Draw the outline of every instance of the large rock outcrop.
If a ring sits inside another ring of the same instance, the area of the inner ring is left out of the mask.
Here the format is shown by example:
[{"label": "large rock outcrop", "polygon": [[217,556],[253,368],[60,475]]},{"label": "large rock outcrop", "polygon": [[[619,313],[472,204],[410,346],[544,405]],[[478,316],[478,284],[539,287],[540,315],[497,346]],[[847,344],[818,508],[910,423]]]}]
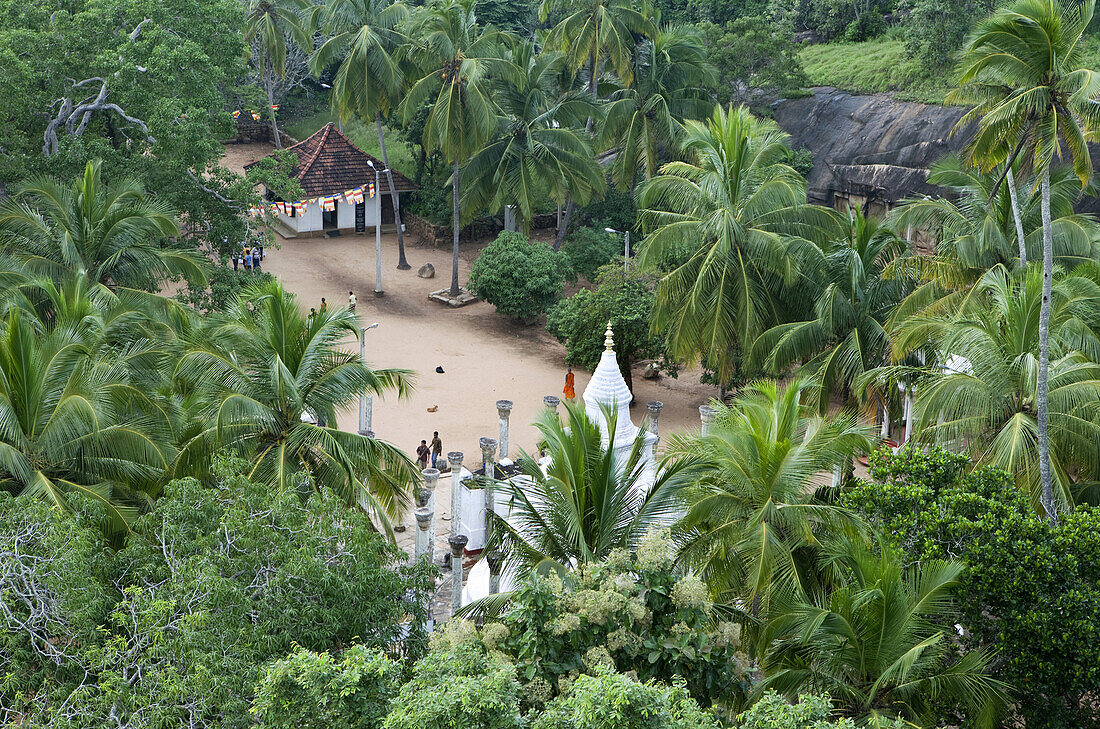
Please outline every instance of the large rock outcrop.
[{"label": "large rock outcrop", "polygon": [[859,96],[827,87],[815,89],[812,97],[779,101],[773,107],[776,121],[792,138],[792,147],[809,149],[814,155],[814,167],[807,177],[810,201],[842,209],[848,204],[881,214],[908,196],[936,193],[936,187],[927,184],[928,168],[943,156],[961,149],[969,137],[969,129],[952,133],[964,113],[964,109],[898,101],[885,94]]}]

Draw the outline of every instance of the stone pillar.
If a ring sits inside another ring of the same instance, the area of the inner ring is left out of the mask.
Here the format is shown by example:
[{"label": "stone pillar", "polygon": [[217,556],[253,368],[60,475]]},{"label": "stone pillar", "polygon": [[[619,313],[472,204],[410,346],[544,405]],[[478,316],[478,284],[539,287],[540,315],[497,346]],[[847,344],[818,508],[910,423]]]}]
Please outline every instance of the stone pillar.
[{"label": "stone pillar", "polygon": [[514,206],[506,205],[504,209],[504,230],[512,232],[516,231],[516,218]]},{"label": "stone pillar", "polygon": [[655,435],[659,435],[659,417],[663,407],[663,403],[659,401],[649,401],[646,406],[649,413],[648,424],[648,431]]},{"label": "stone pillar", "polygon": [[708,404],[699,406],[701,422],[701,433],[704,437],[710,434],[711,427],[717,411],[713,407]]},{"label": "stone pillar", "polygon": [[415,546],[415,556],[418,561],[426,554],[430,562],[433,558],[433,549],[430,540],[430,532],[434,519],[434,513],[429,507],[420,507],[415,510],[415,516],[418,528],[416,535]]},{"label": "stone pillar", "polygon": [[500,590],[500,578],[504,557],[503,553],[499,550],[492,550],[487,554],[486,559],[490,573],[490,585],[489,590],[490,594],[497,594]]},{"label": "stone pillar", "polygon": [[499,426],[499,458],[503,460],[509,457],[509,419],[511,410],[513,409],[514,403],[509,400],[497,400],[496,407],[498,412]]},{"label": "stone pillar", "polygon": [[430,559],[434,560],[434,550],[436,538],[436,527],[434,519],[434,515],[437,509],[436,498],[436,490],[440,473],[438,469],[434,468],[428,468],[421,471],[424,478],[424,484],[421,492],[427,495],[425,506],[431,511],[433,518],[429,527],[429,533],[428,552]]},{"label": "stone pillar", "polygon": [[557,408],[560,403],[560,398],[552,395],[548,395],[543,398],[543,401],[547,408],[556,412]]},{"label": "stone pillar", "polygon": [[459,534],[450,536],[448,540],[451,549],[452,559],[452,614],[462,608],[463,556],[468,539],[466,535]]},{"label": "stone pillar", "polygon": [[452,536],[458,534],[461,530],[461,470],[464,454],[456,451],[457,452],[448,452],[447,456],[452,478],[451,509],[451,527],[450,531]]},{"label": "stone pillar", "polygon": [[498,442],[494,439],[482,437],[479,442],[483,457],[483,466],[485,478],[487,479],[484,490],[484,501],[485,517],[484,532],[486,545],[488,544],[491,530],[489,512],[495,510],[494,491],[491,480],[496,477],[495,460],[495,453]]}]

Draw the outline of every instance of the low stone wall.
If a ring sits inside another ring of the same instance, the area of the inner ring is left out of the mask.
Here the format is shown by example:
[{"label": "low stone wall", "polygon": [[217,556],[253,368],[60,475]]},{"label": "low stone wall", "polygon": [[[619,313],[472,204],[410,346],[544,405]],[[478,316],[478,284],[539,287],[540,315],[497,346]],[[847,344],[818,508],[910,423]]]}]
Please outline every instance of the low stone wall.
[{"label": "low stone wall", "polygon": [[[403,211],[403,220],[409,233],[417,237],[421,242],[436,247],[451,247],[453,239],[452,226],[435,224],[413,213]],[[502,220],[496,218],[478,219],[460,230],[460,244],[467,242],[481,240],[495,236],[504,229]],[[555,214],[536,215],[532,223],[532,229],[556,229],[557,222]]]}]

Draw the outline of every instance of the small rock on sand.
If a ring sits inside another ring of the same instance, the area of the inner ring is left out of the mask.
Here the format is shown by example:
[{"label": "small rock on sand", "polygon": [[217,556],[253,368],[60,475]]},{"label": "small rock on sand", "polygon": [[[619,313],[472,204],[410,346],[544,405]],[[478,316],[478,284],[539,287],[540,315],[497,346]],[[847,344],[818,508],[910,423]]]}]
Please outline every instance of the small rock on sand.
[{"label": "small rock on sand", "polygon": [[434,278],[435,274],[435,270],[433,264],[429,263],[426,263],[418,269],[417,275],[421,278],[427,279]]}]

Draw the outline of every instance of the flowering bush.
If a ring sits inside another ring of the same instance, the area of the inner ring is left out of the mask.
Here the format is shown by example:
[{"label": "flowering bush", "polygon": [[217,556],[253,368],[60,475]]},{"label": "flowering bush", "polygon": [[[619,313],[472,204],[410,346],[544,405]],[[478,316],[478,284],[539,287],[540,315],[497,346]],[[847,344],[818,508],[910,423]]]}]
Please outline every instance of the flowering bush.
[{"label": "flowering bush", "polygon": [[736,709],[743,702],[748,684],[743,674],[745,661],[740,642],[740,625],[720,618],[708,600],[706,588],[697,577],[674,574],[666,538],[652,534],[635,555],[615,551],[605,563],[589,565],[571,574],[565,583],[556,575],[534,578],[519,590],[506,614],[483,628],[481,639],[489,649],[501,652],[515,662],[527,704],[535,707],[566,691],[580,674],[590,674],[606,668],[632,674],[642,681],[656,679],[669,683],[681,676],[691,696],[705,706],[716,702]]}]

